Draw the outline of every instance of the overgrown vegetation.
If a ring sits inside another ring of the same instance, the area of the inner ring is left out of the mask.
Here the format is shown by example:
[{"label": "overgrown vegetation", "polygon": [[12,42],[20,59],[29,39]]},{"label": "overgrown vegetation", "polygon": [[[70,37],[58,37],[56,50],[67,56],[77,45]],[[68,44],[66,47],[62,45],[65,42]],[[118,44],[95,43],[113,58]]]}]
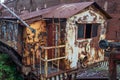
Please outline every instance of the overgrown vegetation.
[{"label": "overgrown vegetation", "polygon": [[0,54],[0,80],[23,80],[23,79],[20,75],[20,74],[17,70],[16,66],[12,61],[7,54]]}]

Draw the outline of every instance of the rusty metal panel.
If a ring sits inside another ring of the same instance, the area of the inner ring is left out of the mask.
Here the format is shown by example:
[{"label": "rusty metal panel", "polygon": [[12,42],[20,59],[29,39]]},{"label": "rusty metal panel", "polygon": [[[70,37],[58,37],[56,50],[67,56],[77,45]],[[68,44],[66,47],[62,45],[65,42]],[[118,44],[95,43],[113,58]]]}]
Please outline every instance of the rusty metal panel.
[{"label": "rusty metal panel", "polygon": [[[90,7],[88,8],[82,12],[73,16],[67,20],[66,31],[66,35],[67,39],[66,44],[66,61],[69,63],[66,65],[70,67],[68,68],[75,68],[77,67],[77,63],[78,61],[87,57],[87,60],[83,62],[83,65],[84,67],[88,65],[93,63],[98,62],[104,59],[104,51],[100,49],[98,45],[97,45],[99,41],[99,40],[104,39],[105,39],[106,35],[106,18],[104,18],[104,16],[98,11],[92,7]],[[77,33],[78,27],[76,23],[77,22],[79,24],[88,24],[99,23],[100,25],[98,27],[98,33],[97,31],[98,35],[96,37],[86,38],[77,39]]]},{"label": "rusty metal panel", "polygon": [[40,46],[46,46],[47,41],[46,43],[47,38],[46,40],[47,37],[45,36],[47,36],[46,31],[46,25],[45,21],[41,20],[39,21],[37,21],[30,24],[31,27],[36,30],[36,33],[35,34],[30,31],[30,29],[26,28],[25,29],[23,34],[25,35],[23,35],[24,39],[24,63],[27,65],[34,64],[36,60],[37,63],[39,61],[39,57],[38,57],[40,54]]},{"label": "rusty metal panel", "polygon": [[19,25],[16,20],[12,20],[8,19],[9,20],[5,19],[2,19],[0,22],[0,40],[1,40],[8,45],[12,47],[19,53],[23,52],[22,51],[21,48],[22,50],[22,42],[21,41],[22,33],[21,29],[22,31],[22,28],[19,28]]}]

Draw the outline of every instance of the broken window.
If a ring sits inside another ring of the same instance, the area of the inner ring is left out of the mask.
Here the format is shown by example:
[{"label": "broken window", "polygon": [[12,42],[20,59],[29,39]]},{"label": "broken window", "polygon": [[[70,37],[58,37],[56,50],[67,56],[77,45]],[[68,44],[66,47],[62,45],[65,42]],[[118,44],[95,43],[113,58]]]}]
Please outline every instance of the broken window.
[{"label": "broken window", "polygon": [[95,23],[97,24],[78,24],[77,38],[79,39],[82,38],[87,38],[96,37],[97,36],[98,28],[99,24]]}]

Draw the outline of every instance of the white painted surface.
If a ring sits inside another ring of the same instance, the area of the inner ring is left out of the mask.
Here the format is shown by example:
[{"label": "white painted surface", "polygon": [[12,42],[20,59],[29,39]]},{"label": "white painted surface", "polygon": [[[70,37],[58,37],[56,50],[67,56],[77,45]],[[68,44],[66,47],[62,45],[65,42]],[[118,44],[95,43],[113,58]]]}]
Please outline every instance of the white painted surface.
[{"label": "white painted surface", "polygon": [[[87,53],[87,55],[89,59],[88,58],[89,62],[86,64],[90,64],[96,62],[97,62],[104,59],[103,51],[97,50],[93,47],[90,46],[90,44],[92,40],[92,38],[88,39],[79,39],[79,40],[76,38],[77,34],[76,32],[77,26],[75,23],[75,22],[82,23],[100,23],[100,28],[99,35],[97,37],[100,39],[98,40],[105,39],[106,29],[104,23],[105,23],[105,19],[104,18],[101,14],[97,13],[92,9],[90,10],[88,10],[80,13],[73,16],[67,20],[66,29],[66,35],[67,33],[66,38],[67,36],[66,45],[66,58],[69,62],[70,60],[70,68],[74,68],[77,67],[77,63],[79,58],[79,54],[86,53]],[[97,54],[99,56],[99,60],[96,60],[95,55]],[[81,45],[86,44],[86,46],[84,47]],[[79,46],[76,44],[74,43],[78,43],[79,45]],[[97,41],[96,45],[98,43]]]}]

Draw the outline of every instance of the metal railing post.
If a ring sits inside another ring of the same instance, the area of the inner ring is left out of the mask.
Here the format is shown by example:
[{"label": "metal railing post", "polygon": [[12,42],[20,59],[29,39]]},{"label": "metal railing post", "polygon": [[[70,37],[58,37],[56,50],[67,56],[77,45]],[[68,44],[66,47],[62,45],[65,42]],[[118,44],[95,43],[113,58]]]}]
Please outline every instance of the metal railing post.
[{"label": "metal railing post", "polygon": [[44,66],[45,75],[47,78],[48,70],[48,60],[47,62],[48,56],[48,52],[49,51],[45,50],[45,68]]}]

